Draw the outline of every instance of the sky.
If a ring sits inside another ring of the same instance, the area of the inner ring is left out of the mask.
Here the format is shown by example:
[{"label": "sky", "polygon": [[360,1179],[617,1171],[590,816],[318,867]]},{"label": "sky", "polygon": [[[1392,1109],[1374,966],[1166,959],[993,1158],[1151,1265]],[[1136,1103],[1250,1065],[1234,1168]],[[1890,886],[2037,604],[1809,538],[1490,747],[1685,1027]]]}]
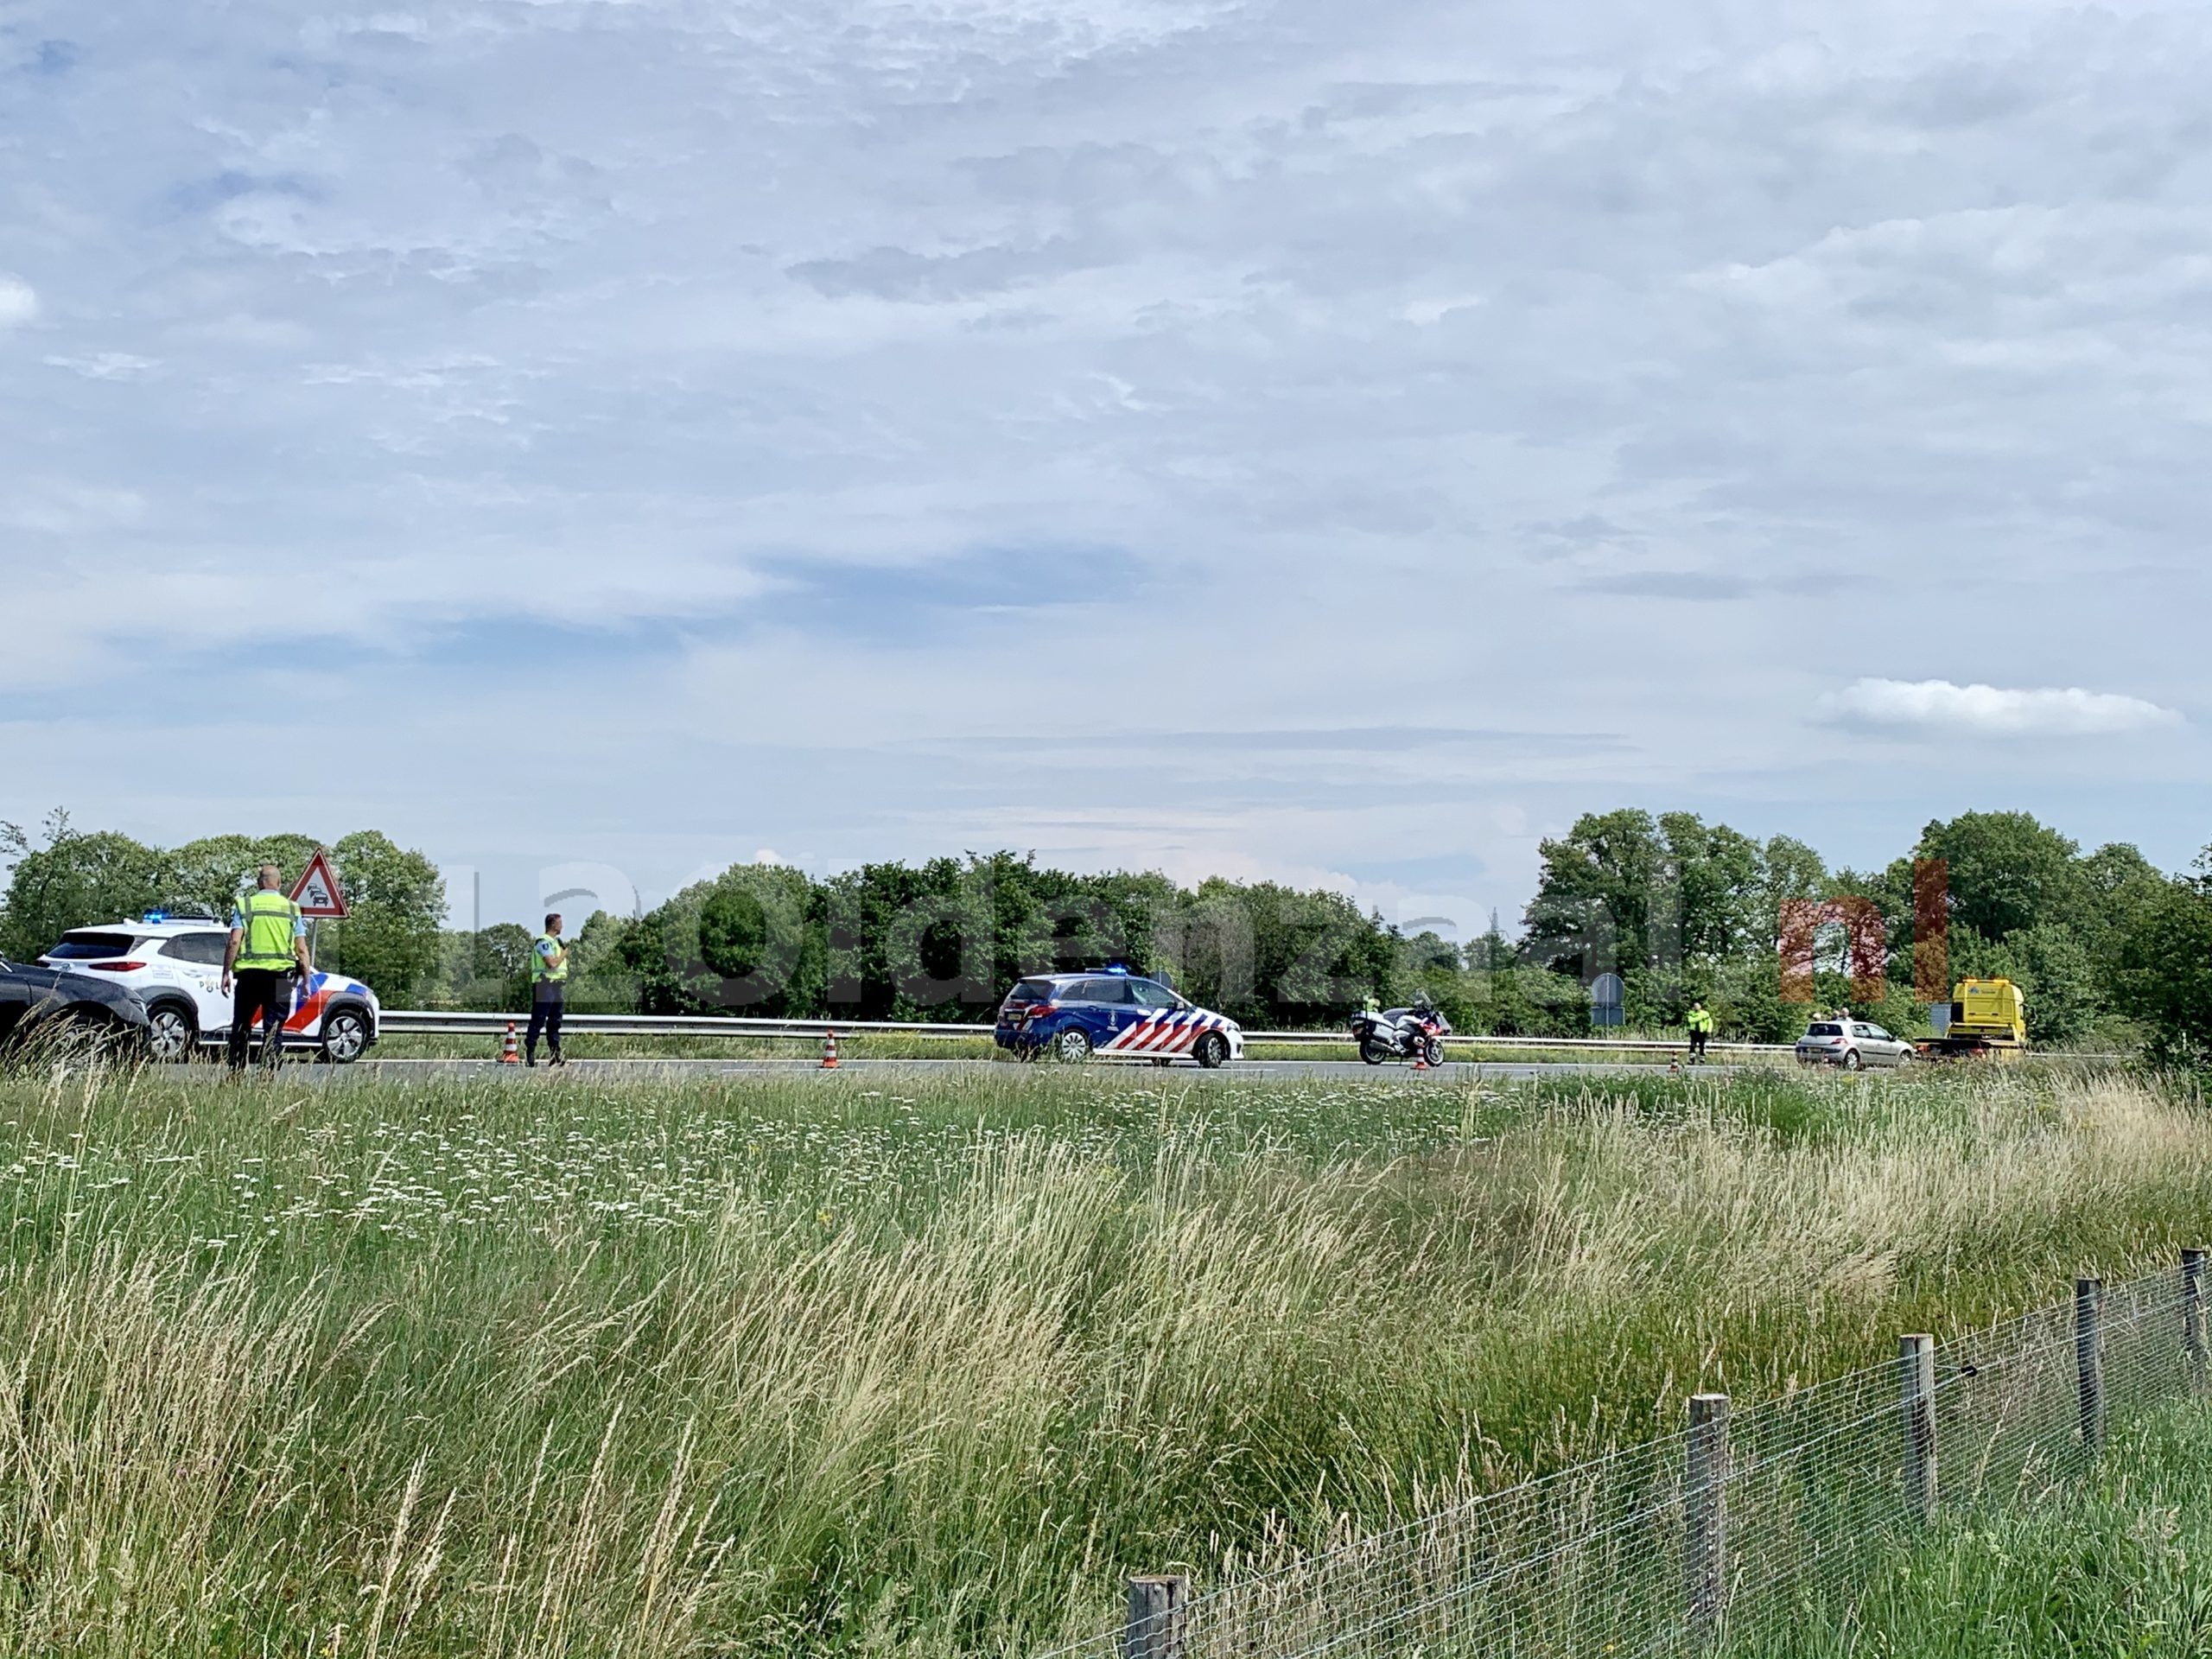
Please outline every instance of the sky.
[{"label": "sky", "polygon": [[1906,851],[1924,822],[1973,807],[2031,809],[2088,844],[2125,839],[2174,868],[2212,837],[2204,637],[2212,483],[2212,10],[2013,0],[1566,0],[1541,5],[1331,0],[446,0],[423,9],[0,0],[0,818],[49,810],[163,842],[227,830],[385,831],[447,866],[458,912],[521,919],[554,892],[645,904],[733,861],[772,857],[815,869],[1007,846],[1059,864],[1323,884],[1464,935],[1526,903],[1543,836],[1617,804],[1694,810],[1866,868]]}]

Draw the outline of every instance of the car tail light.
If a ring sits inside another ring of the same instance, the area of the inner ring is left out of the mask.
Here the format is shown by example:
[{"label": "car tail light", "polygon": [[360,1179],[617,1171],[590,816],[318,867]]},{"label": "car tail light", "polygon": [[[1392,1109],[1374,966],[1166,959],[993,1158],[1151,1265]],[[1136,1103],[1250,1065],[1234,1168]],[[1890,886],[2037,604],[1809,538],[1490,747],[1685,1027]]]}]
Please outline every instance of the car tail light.
[{"label": "car tail light", "polygon": [[134,960],[97,962],[82,964],[86,968],[101,971],[124,973],[140,971],[148,965],[144,963]]},{"label": "car tail light", "polygon": [[1056,1012],[1056,1005],[1047,1002],[1029,1005],[1022,1013],[1021,1016],[1025,1022]]}]

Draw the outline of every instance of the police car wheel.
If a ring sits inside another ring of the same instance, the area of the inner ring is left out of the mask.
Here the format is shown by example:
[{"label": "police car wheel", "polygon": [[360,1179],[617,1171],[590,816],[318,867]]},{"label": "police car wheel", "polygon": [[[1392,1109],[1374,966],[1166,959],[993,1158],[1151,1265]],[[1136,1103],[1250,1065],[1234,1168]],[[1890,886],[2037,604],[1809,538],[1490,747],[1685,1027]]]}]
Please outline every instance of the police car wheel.
[{"label": "police car wheel", "polygon": [[1071,1028],[1062,1032],[1053,1041],[1053,1052],[1056,1058],[1065,1063],[1079,1064],[1088,1060],[1091,1053],[1091,1044],[1087,1035],[1079,1029]]},{"label": "police car wheel", "polygon": [[196,1024],[188,1011],[176,1003],[162,1003],[149,1013],[147,1043],[149,1056],[162,1064],[182,1064],[190,1059],[197,1037]]},{"label": "police car wheel", "polygon": [[320,1058],[328,1064],[349,1064],[359,1058],[367,1045],[366,1023],[359,1014],[349,1009],[342,1009],[327,1017],[323,1026]]},{"label": "police car wheel", "polygon": [[1229,1058],[1230,1046],[1227,1038],[1217,1032],[1210,1032],[1201,1036],[1192,1051],[1198,1065],[1205,1069],[1218,1069]]}]

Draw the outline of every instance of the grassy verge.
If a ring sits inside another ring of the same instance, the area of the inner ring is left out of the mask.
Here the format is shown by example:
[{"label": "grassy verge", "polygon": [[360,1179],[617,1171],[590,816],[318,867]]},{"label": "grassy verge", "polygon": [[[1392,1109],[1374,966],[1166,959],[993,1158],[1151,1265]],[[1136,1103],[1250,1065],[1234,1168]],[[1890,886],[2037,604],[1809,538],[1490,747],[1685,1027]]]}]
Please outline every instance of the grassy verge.
[{"label": "grassy verge", "polygon": [[1784,1643],[1732,1645],[1726,1652],[1751,1659],[2044,1659],[2047,1656],[2110,1656],[2112,1659],[2184,1659],[2212,1651],[2212,1585],[2203,1565],[2212,1558],[2212,1411],[2191,1405],[2159,1414],[2119,1433],[2093,1479],[2031,1506],[1942,1519],[1929,1541],[1874,1574],[1847,1607],[1810,1607]]},{"label": "grassy verge", "polygon": [[1166,1073],[1014,1068],[953,1077],[596,1082],[586,1077],[378,1079],[338,1073],[221,1084],[198,1075],[0,1077],[0,1224],[12,1244],[0,1322],[0,1457],[6,1464],[0,1652],[946,1654],[1013,1650],[1101,1620],[1122,1571],[1213,1561],[1258,1539],[1317,1540],[1676,1425],[1684,1394],[1713,1384],[1748,1401],[1890,1353],[1898,1329],[1948,1330],[2050,1300],[2083,1262],[2120,1274],[2196,1238],[2212,1217],[2212,1157],[2192,1107],[2123,1083],[1993,1073],[1854,1080],[1767,1072],[1548,1084],[1192,1081]]}]

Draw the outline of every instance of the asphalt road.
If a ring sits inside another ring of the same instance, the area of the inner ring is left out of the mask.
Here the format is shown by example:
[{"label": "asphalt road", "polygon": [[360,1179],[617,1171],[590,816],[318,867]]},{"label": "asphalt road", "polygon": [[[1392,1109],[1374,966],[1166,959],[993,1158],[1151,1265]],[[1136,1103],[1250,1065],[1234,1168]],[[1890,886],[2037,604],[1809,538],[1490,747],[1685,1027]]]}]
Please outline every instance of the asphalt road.
[{"label": "asphalt road", "polygon": [[[1123,1062],[1095,1062],[1088,1070],[1098,1073],[1124,1071],[1150,1077],[1215,1082],[1259,1079],[1370,1079],[1396,1077],[1414,1083],[1586,1074],[1618,1075],[1664,1071],[1663,1066],[1613,1062],[1485,1063],[1449,1062],[1442,1067],[1418,1071],[1403,1064],[1371,1067],[1356,1060],[1267,1060],[1236,1062],[1211,1072],[1190,1064],[1162,1068]],[[832,1072],[811,1059],[627,1058],[579,1059],[563,1068],[569,1076],[632,1080],[675,1076],[943,1076],[958,1072],[1014,1071],[1003,1062],[976,1058],[916,1059],[847,1058]],[[382,1079],[531,1073],[526,1069],[486,1059],[365,1059],[345,1068],[315,1067],[324,1078],[353,1075]]]}]

